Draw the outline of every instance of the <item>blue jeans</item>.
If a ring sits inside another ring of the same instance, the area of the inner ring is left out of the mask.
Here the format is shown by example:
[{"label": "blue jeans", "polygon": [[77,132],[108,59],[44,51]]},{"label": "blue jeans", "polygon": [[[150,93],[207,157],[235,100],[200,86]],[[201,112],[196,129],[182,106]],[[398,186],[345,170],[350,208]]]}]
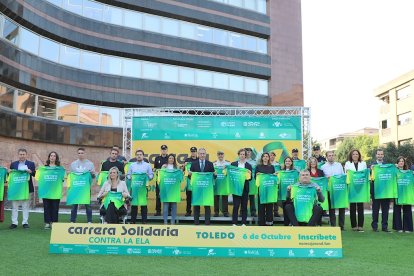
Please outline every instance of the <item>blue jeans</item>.
[{"label": "blue jeans", "polygon": [[[74,223],[75,221],[76,223],[77,212],[78,208],[78,204],[73,204],[72,207],[71,212],[71,216],[70,221]],[[92,209],[90,205],[89,204],[85,204],[85,206],[87,218],[88,223],[91,222],[92,222]]]},{"label": "blue jeans", "polygon": [[165,202],[164,201],[162,211],[163,209],[163,214],[164,224],[167,224],[168,222],[168,212],[170,205],[171,207],[171,225],[174,225],[175,223],[177,211],[177,203],[175,202]]}]

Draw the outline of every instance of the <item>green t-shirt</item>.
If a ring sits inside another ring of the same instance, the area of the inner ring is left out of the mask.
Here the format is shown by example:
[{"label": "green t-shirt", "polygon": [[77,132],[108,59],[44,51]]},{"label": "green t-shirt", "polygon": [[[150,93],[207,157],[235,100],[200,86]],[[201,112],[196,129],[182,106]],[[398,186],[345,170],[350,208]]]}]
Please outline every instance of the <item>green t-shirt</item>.
[{"label": "green t-shirt", "polygon": [[306,169],[306,162],[305,160],[297,159],[298,160],[293,160],[294,168],[298,170],[299,171]]},{"label": "green t-shirt", "polygon": [[65,169],[61,166],[49,167],[51,166],[43,166],[38,168],[36,172],[36,179],[38,182],[38,194],[39,198],[52,199],[61,199],[62,195],[63,183],[65,175]]},{"label": "green t-shirt", "polygon": [[216,179],[213,181],[215,181],[214,190],[214,195],[229,195],[229,184],[226,169],[222,167],[215,167],[215,171],[217,175]]},{"label": "green t-shirt", "polygon": [[4,199],[4,185],[7,175],[7,169],[3,167],[0,166],[0,201],[3,201]]},{"label": "green t-shirt", "polygon": [[299,176],[299,174],[297,170],[292,170],[286,171],[288,170],[283,170],[278,172],[279,186],[279,197],[282,201],[286,200],[287,191],[287,187],[291,185],[293,185],[298,182]]},{"label": "green t-shirt", "polygon": [[397,182],[396,184],[397,167],[393,164],[386,164],[378,165],[378,164],[373,166],[372,171],[373,178],[374,184],[374,195],[375,199],[386,199],[397,198]]},{"label": "green t-shirt", "polygon": [[349,203],[370,203],[370,190],[369,177],[369,173],[368,168],[364,170],[358,171],[347,170],[347,181],[349,192]]},{"label": "green t-shirt", "polygon": [[315,188],[311,186],[301,185],[295,185],[297,184],[291,186],[291,194],[293,202],[295,209],[295,214],[298,222],[304,222],[308,223],[312,215],[314,206],[317,201],[317,193]]},{"label": "green t-shirt", "polygon": [[256,185],[258,186],[259,190],[260,204],[276,203],[278,199],[278,178],[275,174],[270,174],[258,173],[256,176]]},{"label": "green t-shirt", "polygon": [[397,195],[398,193],[397,204],[400,205],[414,205],[414,176],[412,171],[410,170],[398,170],[397,173]]},{"label": "green t-shirt", "polygon": [[148,176],[146,173],[134,173],[132,174],[131,175],[131,194],[132,198],[131,205],[134,206],[146,206],[147,204],[147,196]]},{"label": "green t-shirt", "polygon": [[68,174],[67,183],[67,196],[66,203],[67,205],[78,204],[90,204],[91,193],[92,177],[90,172],[78,173],[72,172]]},{"label": "green t-shirt", "polygon": [[244,168],[240,168],[235,166],[229,165],[227,165],[226,168],[228,177],[230,193],[238,196],[242,196],[244,187],[245,181],[251,177],[251,174],[248,169]]},{"label": "green t-shirt", "polygon": [[331,207],[332,209],[341,208],[348,208],[349,204],[349,201],[348,186],[346,182],[346,176],[345,174],[343,175],[334,175],[330,177],[329,178],[328,189],[329,187],[329,192]]},{"label": "green t-shirt", "polygon": [[109,171],[101,171],[98,175],[97,180],[97,184],[98,186],[102,186],[108,178],[109,174]]},{"label": "green t-shirt", "polygon": [[255,178],[254,177],[256,169],[256,165],[252,165],[252,173],[251,177],[252,176],[249,182],[249,195],[256,195],[258,191],[256,184]]},{"label": "green t-shirt", "polygon": [[214,197],[213,172],[192,172],[191,178],[192,194],[192,206],[214,206]]},{"label": "green t-shirt", "polygon": [[28,200],[29,198],[29,186],[28,182],[30,178],[30,174],[25,171],[13,170],[9,173],[8,180],[8,191],[7,196],[8,194],[8,200]]},{"label": "green t-shirt", "polygon": [[105,197],[103,201],[103,204],[105,208],[106,210],[111,202],[113,202],[116,209],[118,209],[124,205],[124,200],[121,192],[115,192],[109,191],[107,195]]},{"label": "green t-shirt", "polygon": [[161,202],[177,202],[177,203],[181,201],[181,184],[183,177],[183,172],[178,169],[167,169],[163,168],[158,171],[158,180],[160,191],[160,198]]},{"label": "green t-shirt", "polygon": [[329,210],[328,197],[328,178],[326,177],[312,177],[311,179],[311,183],[313,183],[317,184],[320,188],[323,195],[325,199],[324,202],[320,203],[320,205],[322,208],[322,209],[326,211]]}]

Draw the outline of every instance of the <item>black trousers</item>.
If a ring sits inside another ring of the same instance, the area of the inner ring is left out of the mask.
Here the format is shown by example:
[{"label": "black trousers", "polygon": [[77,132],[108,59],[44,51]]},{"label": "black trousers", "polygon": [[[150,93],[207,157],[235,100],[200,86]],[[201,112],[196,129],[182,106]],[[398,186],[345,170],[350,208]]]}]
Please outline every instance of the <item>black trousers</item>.
[{"label": "black trousers", "polygon": [[269,203],[263,204],[260,202],[260,197],[258,193],[258,225],[261,226],[269,225],[273,224],[273,203]]},{"label": "black trousers", "polygon": [[282,201],[282,206],[284,213],[283,212],[284,217],[283,215],[284,222],[284,226],[289,226],[291,222],[289,218],[285,213],[285,209],[286,205],[292,203],[287,201]]},{"label": "black trousers", "polygon": [[[393,229],[397,231],[403,230],[404,231],[408,231],[412,232],[413,230],[413,224],[412,209],[411,205],[400,205],[394,204],[393,213]],[[403,213],[401,218],[401,209]]]},{"label": "black trousers", "polygon": [[[211,207],[209,206],[204,206],[205,212],[205,225],[210,225],[211,211]],[[195,225],[199,225],[200,210],[200,206],[193,206],[194,208],[194,223]]]},{"label": "black trousers", "polygon": [[186,214],[191,214],[192,212],[192,207],[191,203],[192,199],[192,191],[190,191],[186,190]]},{"label": "black trousers", "polygon": [[160,184],[156,183],[156,213],[159,214],[161,213],[161,208],[160,193],[159,185]]},{"label": "black trousers", "polygon": [[102,217],[103,215],[106,222],[112,224],[119,224],[119,218],[127,214],[127,211],[125,207],[123,206],[122,206],[118,209],[117,210],[113,202],[111,202],[108,206],[107,210],[103,205],[100,210],[100,214]]},{"label": "black trousers", "polygon": [[[131,223],[134,224],[136,223],[136,221],[138,213],[138,206],[131,206]],[[143,224],[147,223],[148,206],[141,206],[141,210],[142,222]]]},{"label": "black trousers", "polygon": [[274,216],[279,216],[279,205],[280,205],[278,201],[277,203],[273,203],[274,211]]},{"label": "black trousers", "polygon": [[[323,210],[321,206],[315,204],[312,210],[312,215],[308,223],[301,223],[308,226],[316,226],[320,219],[322,215]],[[294,226],[299,226],[300,224],[297,220],[295,213],[294,204],[290,202],[285,205],[284,211],[284,215],[289,217],[290,223]]]},{"label": "black trousers", "polygon": [[242,196],[234,195],[233,193],[233,204],[232,223],[236,225],[238,221],[239,207],[241,210],[242,224],[246,224],[247,222],[247,209],[249,188],[249,184],[247,183],[248,184],[245,183],[243,190]]},{"label": "black trousers", "polygon": [[382,230],[384,230],[388,229],[388,221],[389,209],[390,199],[373,199],[372,202],[372,224],[371,222],[372,229],[376,230],[378,229],[378,225],[379,211],[381,207],[382,213],[382,220],[381,222],[382,226]]},{"label": "black trousers", "polygon": [[43,201],[44,211],[44,222],[48,224],[55,222],[58,222],[58,218],[59,210],[60,199],[45,199],[44,197]]},{"label": "black trousers", "polygon": [[[330,196],[328,192],[328,201],[329,209],[330,225],[332,226],[336,226],[336,215],[335,210],[337,209],[332,209],[331,206]],[[339,212],[339,216],[338,223],[340,228],[343,229],[344,229],[345,219],[345,208],[338,208]]]},{"label": "black trousers", "polygon": [[249,195],[250,209],[250,214],[251,216],[255,216],[257,215],[256,212],[255,197],[255,195]]},{"label": "black trousers", "polygon": [[215,195],[214,198],[214,213],[218,215],[220,210],[220,196],[221,198],[221,210],[224,215],[228,215],[228,196],[226,195]]},{"label": "black trousers", "polygon": [[[360,227],[362,228],[364,224],[364,203],[350,203],[350,215],[351,227],[353,228]],[[358,221],[357,218],[357,212],[358,214]]]}]

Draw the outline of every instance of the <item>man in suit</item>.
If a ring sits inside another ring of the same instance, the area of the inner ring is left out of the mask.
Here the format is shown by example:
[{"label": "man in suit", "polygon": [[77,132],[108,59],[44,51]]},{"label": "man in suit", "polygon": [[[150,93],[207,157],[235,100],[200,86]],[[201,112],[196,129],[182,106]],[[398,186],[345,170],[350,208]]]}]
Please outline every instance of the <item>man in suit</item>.
[{"label": "man in suit", "polygon": [[[193,161],[188,174],[190,179],[191,178],[192,172],[213,172],[215,178],[217,176],[216,175],[213,163],[205,159],[206,157],[206,151],[204,148],[200,148],[199,150],[198,148],[198,161]],[[211,207],[209,206],[204,206],[205,212],[205,224],[208,225],[210,224],[211,212]],[[199,225],[200,210],[200,206],[194,206],[194,221],[195,225]]]},{"label": "man in suit", "polygon": [[[382,213],[382,231],[385,232],[391,232],[388,228],[388,219],[389,211],[390,199],[377,199],[375,198],[374,187],[374,181],[371,181],[370,186],[371,190],[372,206],[372,221],[371,225],[374,232],[379,232],[378,227],[378,226],[379,211],[381,207]],[[385,164],[384,159],[384,151],[381,149],[377,149],[376,154],[376,159],[371,166],[371,174],[373,165],[377,165],[378,164],[380,165]]]},{"label": "man in suit", "polygon": [[[34,162],[27,160],[27,150],[23,148],[18,150],[19,160],[12,162],[10,166],[10,170],[23,170],[29,173],[30,175],[28,183],[29,187],[29,192],[30,194],[34,192],[34,188],[32,180],[32,177],[35,176],[35,166]],[[29,217],[30,200],[12,200],[12,223],[9,228],[13,229],[17,228],[18,222],[18,210],[19,206],[22,206],[22,211],[23,215],[22,224],[23,228],[28,229],[29,227],[28,221]]]},{"label": "man in suit", "polygon": [[[232,222],[234,227],[237,224],[239,207],[241,207],[242,221],[242,225],[245,226],[247,221],[247,208],[249,192],[249,180],[251,179],[246,179],[244,185],[242,196],[238,196],[233,194],[233,205]],[[246,150],[243,148],[238,151],[239,160],[232,163],[231,164],[231,165],[236,167],[245,168],[251,171],[252,171],[252,166],[247,162],[246,157]]]}]

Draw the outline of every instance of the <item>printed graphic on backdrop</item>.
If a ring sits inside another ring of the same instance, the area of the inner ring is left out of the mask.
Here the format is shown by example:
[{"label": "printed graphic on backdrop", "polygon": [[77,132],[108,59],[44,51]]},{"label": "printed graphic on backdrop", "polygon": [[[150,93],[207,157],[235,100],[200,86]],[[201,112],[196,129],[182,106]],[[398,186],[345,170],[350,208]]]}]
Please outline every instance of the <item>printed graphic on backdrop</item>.
[{"label": "printed graphic on backdrop", "polygon": [[239,257],[260,258],[342,258],[342,241],[339,227],[260,227],[256,226],[248,227],[214,226],[156,225],[127,225],[97,224],[93,225],[70,223],[55,223],[52,229],[49,252],[59,254],[101,254],[165,256]]},{"label": "printed graphic on backdrop", "polygon": [[[252,147],[252,158],[259,159],[262,153],[271,151],[275,152],[280,163],[288,156],[293,148],[301,148],[302,140],[302,125],[300,116],[274,116],[252,117],[230,116],[148,116],[146,117],[134,117],[132,124],[132,152],[139,148],[144,150],[146,156],[151,164],[160,153],[160,146],[164,144],[168,146],[168,153],[175,153],[179,164],[184,164],[184,160],[190,155],[190,147],[205,148],[207,152],[207,159],[214,162],[217,158],[216,154],[218,150],[224,151],[226,160],[231,161],[238,160],[237,151],[241,148]],[[155,180],[150,182],[150,189],[148,201],[149,210],[155,209]],[[184,212],[184,202],[178,205],[178,213]],[[182,202],[185,201],[184,187],[181,194]]]}]

